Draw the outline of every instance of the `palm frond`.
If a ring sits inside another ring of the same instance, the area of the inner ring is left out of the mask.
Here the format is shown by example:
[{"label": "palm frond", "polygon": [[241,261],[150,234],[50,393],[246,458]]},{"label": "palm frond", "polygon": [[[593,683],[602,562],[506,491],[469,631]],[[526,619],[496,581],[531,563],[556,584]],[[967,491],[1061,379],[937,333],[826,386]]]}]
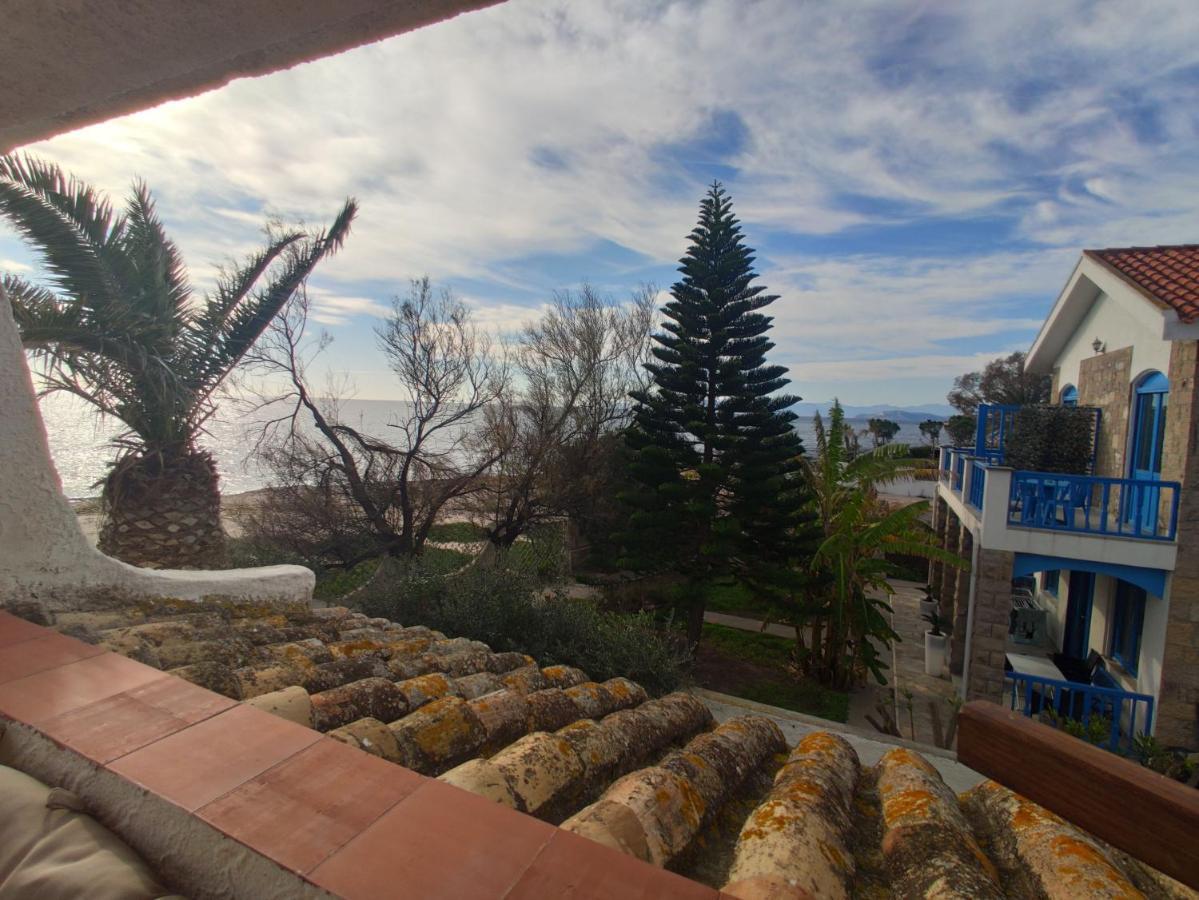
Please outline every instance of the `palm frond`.
[{"label": "palm frond", "polygon": [[351,198],[346,203],[330,228],[297,247],[295,253],[283,256],[284,268],[274,275],[263,289],[246,295],[242,303],[238,304],[226,318],[223,330],[211,348],[205,364],[194,381],[198,398],[205,399],[237,364],[273,319],[283,308],[321,260],[337,252],[343,245],[357,211],[357,203]]},{"label": "palm frond", "polygon": [[[303,238],[303,232],[288,232],[276,239],[266,248],[254,254],[241,266],[231,272],[222,272],[218,279],[214,293],[206,299],[204,309],[194,319],[184,338],[187,344],[186,357],[191,361],[205,358],[224,333],[232,316],[256,284],[283,253]],[[192,362],[191,369],[197,366]]]},{"label": "palm frond", "polygon": [[72,177],[68,177],[55,165],[26,156],[0,156],[0,214],[7,218],[22,237],[41,255],[53,282],[64,294],[80,297],[84,303],[116,294],[120,285],[102,257],[103,251],[124,228],[123,218],[113,216],[111,205],[91,188]]}]

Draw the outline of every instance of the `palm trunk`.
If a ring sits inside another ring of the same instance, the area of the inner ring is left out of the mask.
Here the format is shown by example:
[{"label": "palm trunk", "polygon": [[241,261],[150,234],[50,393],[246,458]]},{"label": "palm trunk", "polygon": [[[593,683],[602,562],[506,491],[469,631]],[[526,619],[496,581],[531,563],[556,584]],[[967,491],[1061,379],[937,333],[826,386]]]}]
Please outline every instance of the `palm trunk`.
[{"label": "palm trunk", "polygon": [[212,568],[222,566],[225,556],[225,535],[221,526],[218,476],[213,459],[207,452],[185,447],[181,451],[131,454],[119,461],[105,480],[103,496],[105,514],[100,533],[99,547],[102,552],[133,565],[150,568]]}]

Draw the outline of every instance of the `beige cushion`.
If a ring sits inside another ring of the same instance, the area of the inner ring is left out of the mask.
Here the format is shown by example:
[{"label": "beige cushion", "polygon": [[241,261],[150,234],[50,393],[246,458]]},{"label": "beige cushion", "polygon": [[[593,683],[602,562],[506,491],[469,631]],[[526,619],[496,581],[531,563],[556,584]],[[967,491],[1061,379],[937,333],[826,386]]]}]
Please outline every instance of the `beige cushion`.
[{"label": "beige cushion", "polygon": [[119,838],[88,815],[75,810],[83,807],[71,793],[49,787],[17,770],[0,765],[0,900],[72,900],[83,897],[95,900],[151,900],[168,894],[139,856]]}]

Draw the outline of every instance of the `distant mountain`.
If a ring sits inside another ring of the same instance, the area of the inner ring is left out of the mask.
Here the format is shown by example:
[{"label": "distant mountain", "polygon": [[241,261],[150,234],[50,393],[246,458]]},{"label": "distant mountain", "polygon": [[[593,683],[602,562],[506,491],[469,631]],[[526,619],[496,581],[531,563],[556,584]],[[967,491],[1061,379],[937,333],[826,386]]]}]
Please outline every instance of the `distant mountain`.
[{"label": "distant mountain", "polygon": [[[954,409],[946,404],[938,404],[934,403],[900,407],[891,405],[854,406],[843,404],[846,416],[851,419],[864,419],[874,417],[886,418],[901,423],[918,423],[930,418],[945,420],[955,413]],[[819,402],[801,401],[790,408],[801,417],[809,417],[819,411],[822,416],[827,414],[832,405],[832,401]]]}]

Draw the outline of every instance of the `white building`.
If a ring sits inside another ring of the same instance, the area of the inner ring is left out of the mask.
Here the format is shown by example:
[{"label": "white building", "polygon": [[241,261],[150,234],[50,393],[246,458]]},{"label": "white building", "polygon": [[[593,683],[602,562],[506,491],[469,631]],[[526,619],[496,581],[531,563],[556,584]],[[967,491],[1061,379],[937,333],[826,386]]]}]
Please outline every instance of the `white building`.
[{"label": "white building", "polygon": [[1011,407],[983,407],[974,447],[945,449],[933,521],[944,546],[972,560],[968,572],[934,564],[929,580],[939,592],[942,610],[954,620],[950,670],[962,677],[965,697],[999,699],[1033,714],[1048,706],[1109,736],[1111,745],[1128,750],[1134,732],[1148,730],[1166,745],[1199,747],[1199,489],[1196,393],[1199,364],[1199,245],[1084,251],[1026,358],[1027,370],[1053,375],[1053,404],[1080,407],[1091,414],[1095,434],[1088,474],[1066,475],[1014,470],[1006,465],[1018,411]]}]

